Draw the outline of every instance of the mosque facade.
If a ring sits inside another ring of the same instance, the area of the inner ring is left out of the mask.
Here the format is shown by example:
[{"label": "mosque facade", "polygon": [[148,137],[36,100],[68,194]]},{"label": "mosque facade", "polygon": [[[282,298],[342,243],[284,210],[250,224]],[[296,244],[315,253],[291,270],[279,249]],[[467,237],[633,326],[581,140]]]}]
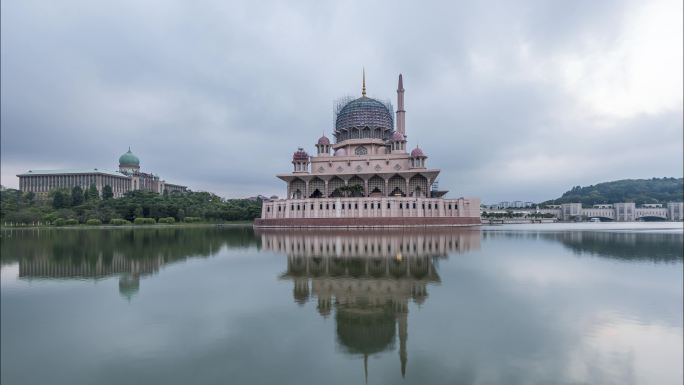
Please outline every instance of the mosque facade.
[{"label": "mosque facade", "polygon": [[335,116],[334,142],[324,134],[316,143],[316,155],[310,155],[301,147],[292,156],[293,172],[276,175],[286,183],[287,198],[264,201],[261,217],[254,222],[257,227],[320,227],[413,226],[463,226],[480,224],[479,198],[445,198],[446,191],[439,191],[436,183],[440,170],[428,167],[426,153],[418,146],[409,151],[405,119],[403,76],[399,75],[397,94],[397,108],[394,119],[391,104],[367,97],[364,74],[361,98],[343,101],[336,107]]},{"label": "mosque facade", "polygon": [[142,190],[159,193],[168,192],[183,192],[187,190],[186,186],[169,183],[161,179],[158,175],[140,171],[140,159],[129,150],[119,157],[119,166],[118,171],[113,171],[95,168],[89,169],[30,170],[25,173],[17,175],[19,179],[19,189],[23,192],[32,192],[40,196],[46,197],[50,191],[57,189],[70,189],[78,185],[85,190],[94,184],[101,196],[104,186],[110,186],[115,198],[122,197],[127,191]]}]

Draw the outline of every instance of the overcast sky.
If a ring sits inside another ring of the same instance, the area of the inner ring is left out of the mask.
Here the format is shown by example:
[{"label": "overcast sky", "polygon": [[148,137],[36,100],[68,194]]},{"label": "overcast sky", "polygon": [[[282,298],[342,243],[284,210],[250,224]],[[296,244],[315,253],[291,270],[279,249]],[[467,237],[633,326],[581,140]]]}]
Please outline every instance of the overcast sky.
[{"label": "overcast sky", "polygon": [[283,194],[286,186],[273,175],[291,171],[291,154],[301,145],[313,154],[316,139],[333,128],[333,101],[345,95],[360,95],[361,69],[366,66],[368,96],[395,101],[397,74],[404,73],[408,146],[420,145],[429,157],[428,166],[442,169],[439,188],[451,190],[449,196],[479,196],[487,204],[505,200],[543,200],[557,197],[572,186],[626,178],[683,176],[682,0],[474,1],[467,2],[369,1],[358,2],[172,1],[57,1],[3,0],[1,4],[1,184],[18,187],[16,174],[31,169],[118,167],[118,158],[130,145],[145,171],[159,174],[165,180],[228,197]]}]

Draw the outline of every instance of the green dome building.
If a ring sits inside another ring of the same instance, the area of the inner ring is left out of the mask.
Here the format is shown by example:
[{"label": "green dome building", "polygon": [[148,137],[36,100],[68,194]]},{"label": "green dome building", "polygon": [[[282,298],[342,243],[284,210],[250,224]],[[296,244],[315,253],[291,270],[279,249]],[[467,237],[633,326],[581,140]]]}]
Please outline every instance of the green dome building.
[{"label": "green dome building", "polygon": [[140,166],[140,161],[138,157],[132,153],[130,147],[129,147],[128,151],[119,157],[119,168],[123,171],[127,171],[131,172],[139,170]]},{"label": "green dome building", "polygon": [[86,189],[94,184],[101,197],[106,186],[110,189],[114,198],[122,197],[129,191],[141,190],[155,192],[161,194],[165,192],[171,193],[188,191],[186,186],[169,183],[162,179],[156,174],[140,171],[140,159],[132,152],[129,145],[128,151],[119,157],[119,166],[118,171],[110,171],[100,168],[41,170],[30,170],[25,173],[17,175],[19,179],[19,187],[22,192],[33,192],[46,198],[51,190],[58,188],[72,188],[76,186]]}]

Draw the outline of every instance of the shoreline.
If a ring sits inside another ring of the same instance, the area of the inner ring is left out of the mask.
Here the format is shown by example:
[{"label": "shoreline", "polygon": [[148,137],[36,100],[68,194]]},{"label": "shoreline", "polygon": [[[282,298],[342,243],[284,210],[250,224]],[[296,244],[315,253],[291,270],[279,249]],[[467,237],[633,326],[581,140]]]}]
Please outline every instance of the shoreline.
[{"label": "shoreline", "polygon": [[31,226],[0,226],[0,230],[17,230],[40,229],[114,229],[133,228],[137,229],[154,228],[168,228],[207,227],[233,227],[250,226],[252,222],[246,221],[242,221],[238,222],[214,223],[187,223],[165,224],[155,224],[137,225],[133,224],[119,225],[84,225],[54,226],[49,225]]}]

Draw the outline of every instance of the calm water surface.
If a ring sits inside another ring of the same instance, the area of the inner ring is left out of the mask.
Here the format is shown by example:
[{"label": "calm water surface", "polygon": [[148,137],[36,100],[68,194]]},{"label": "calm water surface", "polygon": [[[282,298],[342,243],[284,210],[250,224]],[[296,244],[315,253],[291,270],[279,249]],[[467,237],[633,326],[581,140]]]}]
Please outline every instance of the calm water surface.
[{"label": "calm water surface", "polygon": [[124,229],[2,230],[1,234],[1,384],[29,384],[395,384],[681,384],[683,379],[683,224],[653,224],[526,225],[489,227],[476,230],[336,231],[255,231],[249,227],[215,227]]}]

